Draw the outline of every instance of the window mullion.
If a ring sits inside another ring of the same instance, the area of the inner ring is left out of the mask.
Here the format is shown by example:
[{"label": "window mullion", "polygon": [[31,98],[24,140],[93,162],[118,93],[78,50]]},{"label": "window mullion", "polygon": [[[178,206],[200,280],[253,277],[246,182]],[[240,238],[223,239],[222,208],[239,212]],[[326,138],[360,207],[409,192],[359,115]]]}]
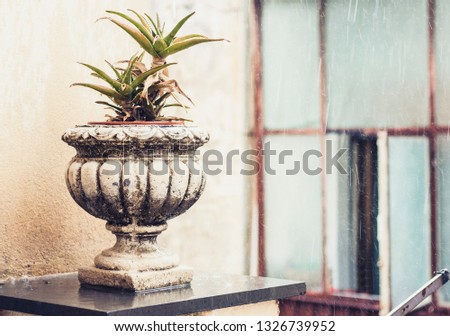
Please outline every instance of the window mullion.
[{"label": "window mullion", "polygon": [[380,315],[385,315],[391,310],[391,303],[390,268],[390,259],[389,218],[389,188],[388,149],[388,136],[386,131],[380,131],[377,136],[378,158],[378,207],[379,207],[377,220],[378,230],[379,258],[378,267],[379,265],[380,279]]}]

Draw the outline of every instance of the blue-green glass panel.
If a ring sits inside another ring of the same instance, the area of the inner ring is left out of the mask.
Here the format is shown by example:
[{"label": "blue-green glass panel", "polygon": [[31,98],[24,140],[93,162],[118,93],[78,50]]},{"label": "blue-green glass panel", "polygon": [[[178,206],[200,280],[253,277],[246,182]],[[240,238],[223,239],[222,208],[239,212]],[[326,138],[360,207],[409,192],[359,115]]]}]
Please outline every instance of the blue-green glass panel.
[{"label": "blue-green glass panel", "polygon": [[435,6],[436,6],[435,13],[435,97],[436,119],[438,124],[442,126],[446,126],[450,125],[450,43],[450,1],[446,0],[437,0]]},{"label": "blue-green glass panel", "polygon": [[328,126],[332,128],[391,127],[425,126],[428,122],[429,98],[427,0],[404,1],[392,0],[371,0],[341,1],[326,1],[326,18],[325,22],[327,112]]},{"label": "blue-green glass panel", "polygon": [[[270,157],[265,153],[265,220],[266,257],[267,275],[273,277],[304,280],[308,285],[309,290],[319,289],[321,284],[322,260],[322,225],[321,176],[317,173],[320,168],[320,160],[316,155],[320,149],[320,138],[315,136],[294,136],[274,135],[265,137],[265,142],[270,143],[270,147],[274,152]],[[295,173],[295,161],[301,162],[301,169]],[[309,151],[315,151],[307,161],[304,155]],[[292,154],[286,155],[280,153],[284,151],[292,151]]]},{"label": "blue-green glass panel", "polygon": [[[438,136],[437,145],[437,166],[436,173],[438,192],[437,198],[438,220],[438,269],[445,268],[450,269],[450,138],[446,135]],[[447,284],[439,292],[445,301],[450,302],[450,289]]]},{"label": "blue-green glass panel", "polygon": [[358,173],[352,166],[352,154],[350,148],[350,137],[347,135],[328,134],[327,140],[333,156],[337,155],[338,151],[344,150],[343,154],[339,158],[340,169],[334,169],[329,171],[326,176],[327,224],[327,246],[328,266],[330,273],[331,281],[331,285],[334,290],[345,291],[357,291],[357,235],[356,224],[353,219],[352,212],[353,205],[356,192],[354,181]]},{"label": "blue-green glass panel", "polygon": [[320,81],[319,60],[320,56],[319,47],[319,15],[316,0],[299,0],[295,1],[277,0],[264,0],[262,10],[262,48],[264,120],[265,127],[271,129],[300,128],[320,127]]},{"label": "blue-green glass panel", "polygon": [[388,142],[389,148],[389,184],[390,190],[389,195],[391,274],[391,293],[392,305],[396,306],[412,294],[429,279],[431,266],[430,261],[430,214],[429,191],[429,164],[428,139],[421,137],[391,137]]}]

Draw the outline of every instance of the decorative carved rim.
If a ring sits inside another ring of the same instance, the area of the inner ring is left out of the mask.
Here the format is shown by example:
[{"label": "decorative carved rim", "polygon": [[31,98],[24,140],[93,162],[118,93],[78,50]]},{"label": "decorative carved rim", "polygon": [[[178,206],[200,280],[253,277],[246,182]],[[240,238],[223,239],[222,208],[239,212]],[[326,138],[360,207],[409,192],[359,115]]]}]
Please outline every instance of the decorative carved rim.
[{"label": "decorative carved rim", "polygon": [[149,125],[164,126],[185,125],[184,121],[135,121],[129,122],[109,121],[106,121],[102,122],[89,122],[86,124],[91,125],[113,125],[117,126],[126,125],[132,126],[133,125]]},{"label": "decorative carved rim", "polygon": [[167,147],[190,146],[199,147],[209,141],[209,134],[204,129],[193,126],[171,126],[149,125],[82,125],[68,129],[62,136],[63,141],[74,147],[86,145],[113,145],[118,143],[122,144],[126,143],[151,144],[161,147]]}]

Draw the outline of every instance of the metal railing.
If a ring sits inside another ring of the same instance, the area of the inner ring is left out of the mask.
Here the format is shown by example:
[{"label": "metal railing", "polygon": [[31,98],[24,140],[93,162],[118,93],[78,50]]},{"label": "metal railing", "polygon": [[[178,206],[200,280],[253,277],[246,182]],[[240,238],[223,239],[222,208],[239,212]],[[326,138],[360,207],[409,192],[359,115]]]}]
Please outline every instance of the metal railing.
[{"label": "metal railing", "polygon": [[412,311],[416,307],[429,296],[431,295],[448,282],[449,278],[449,271],[446,269],[434,273],[437,274],[403,302],[387,314],[387,316],[402,316],[406,315]]}]

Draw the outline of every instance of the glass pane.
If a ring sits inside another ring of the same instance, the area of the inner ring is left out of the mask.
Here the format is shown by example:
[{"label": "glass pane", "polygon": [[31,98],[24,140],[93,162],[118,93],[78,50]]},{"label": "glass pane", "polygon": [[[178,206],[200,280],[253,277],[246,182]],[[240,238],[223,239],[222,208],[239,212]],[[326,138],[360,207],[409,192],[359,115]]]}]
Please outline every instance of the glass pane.
[{"label": "glass pane", "polygon": [[[437,166],[438,200],[438,257],[438,269],[446,268],[450,269],[450,138],[446,135],[438,136],[437,145]],[[450,287],[447,285],[438,290],[445,301],[450,302]]]},{"label": "glass pane", "polygon": [[427,0],[408,1],[388,0],[373,1],[367,0],[357,1],[326,1],[326,65],[328,108],[328,124],[330,128],[391,127],[424,126],[428,123],[429,99],[428,52],[427,27]]},{"label": "glass pane", "polygon": [[[320,138],[313,136],[267,136],[265,141],[275,153],[269,157],[265,154],[265,209],[266,263],[268,276],[275,277],[304,280],[308,285],[309,290],[319,289],[321,284],[322,256],[322,221],[321,216],[322,210],[321,193],[320,160],[317,155],[320,150]],[[301,170],[295,171],[294,161],[301,162]],[[280,154],[283,150],[292,151],[289,155]],[[311,152],[309,159],[305,157]]]},{"label": "glass pane", "polygon": [[332,141],[333,155],[341,149],[346,150],[340,161],[347,173],[342,173],[337,170],[333,170],[326,176],[327,214],[327,235],[328,239],[327,252],[331,277],[331,282],[333,290],[347,290],[356,291],[357,287],[356,234],[352,219],[351,206],[352,202],[351,183],[351,176],[353,176],[351,169],[351,162],[350,141],[349,136],[329,135],[327,140]]},{"label": "glass pane", "polygon": [[315,0],[299,0],[295,1],[271,0],[264,0],[262,16],[262,43],[264,119],[265,127],[271,129],[300,128],[320,127],[320,107],[319,34],[318,10]]},{"label": "glass pane", "polygon": [[450,8],[450,1],[446,0],[436,0],[435,35],[435,97],[436,119],[438,124],[444,126],[450,125],[450,57],[449,59],[450,51],[450,22],[449,18]]},{"label": "glass pane", "polygon": [[420,137],[390,137],[389,142],[389,178],[390,192],[389,196],[390,226],[391,281],[391,292],[392,306],[396,306],[413,293],[429,279],[431,266],[430,261],[430,228],[429,221],[430,215],[429,192],[429,164],[428,139]]}]

